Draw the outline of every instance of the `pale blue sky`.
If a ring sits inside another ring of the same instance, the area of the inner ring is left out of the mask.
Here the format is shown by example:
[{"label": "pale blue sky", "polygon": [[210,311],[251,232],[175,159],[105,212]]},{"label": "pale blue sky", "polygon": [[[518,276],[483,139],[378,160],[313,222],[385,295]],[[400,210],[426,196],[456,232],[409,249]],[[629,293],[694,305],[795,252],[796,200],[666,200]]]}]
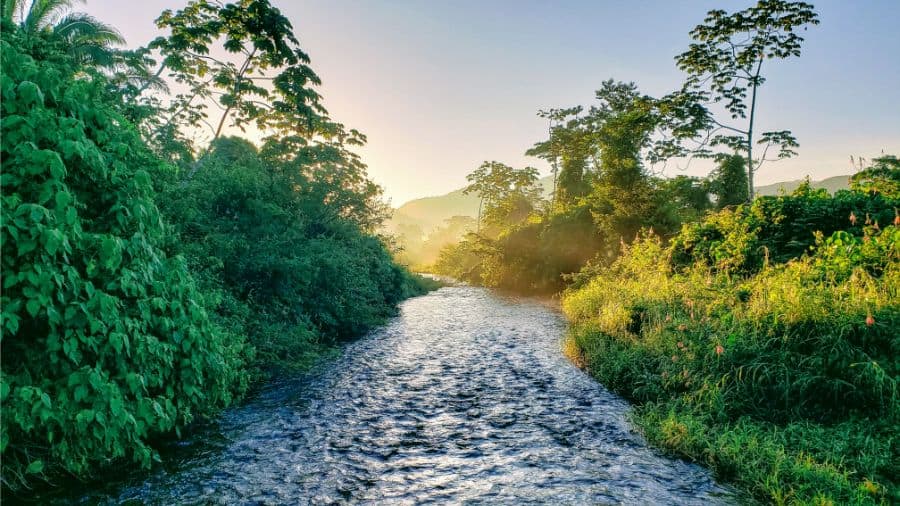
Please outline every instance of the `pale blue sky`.
[{"label": "pale blue sky", "polygon": [[[535,116],[538,109],[591,103],[594,90],[607,78],[634,81],[648,94],[662,94],[678,87],[682,78],[672,59],[690,43],[688,34],[710,8],[741,9],[750,1],[566,1],[550,2],[469,0],[448,2],[426,1],[272,0],[288,16],[324,85],[320,91],[333,118],[368,134],[369,144],[362,152],[372,175],[396,205],[415,197],[444,193],[465,184],[465,175],[485,160],[495,159],[517,166],[531,164],[547,172],[546,164],[523,155],[526,149],[546,136],[547,122]],[[758,111],[762,129],[792,129],[801,143],[797,159],[764,165],[757,178],[760,184],[810,175],[816,179],[850,172],[849,155],[876,156],[881,152],[900,154],[900,37],[895,24],[900,17],[900,0],[854,2],[833,0],[814,1],[822,23],[808,30],[802,58],[771,64]],[[157,34],[152,21],[163,8],[179,8],[185,2],[153,0],[142,1],[90,0],[83,9],[120,28],[131,46],[144,44]],[[707,168],[695,163],[685,173],[702,174]],[[683,173],[669,166],[669,174]]]}]

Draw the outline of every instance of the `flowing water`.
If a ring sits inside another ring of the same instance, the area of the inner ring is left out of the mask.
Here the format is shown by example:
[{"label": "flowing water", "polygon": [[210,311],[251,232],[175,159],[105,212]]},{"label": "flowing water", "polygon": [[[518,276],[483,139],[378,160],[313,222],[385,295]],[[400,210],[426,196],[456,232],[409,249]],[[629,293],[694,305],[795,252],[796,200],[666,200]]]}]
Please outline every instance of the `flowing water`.
[{"label": "flowing water", "polygon": [[716,485],[704,468],[660,455],[633,432],[625,418],[629,406],[571,364],[559,351],[566,324],[556,311],[536,302],[504,298],[475,287],[449,287],[403,303],[400,315],[378,330],[346,347],[341,357],[301,378],[272,384],[252,401],[226,412],[217,423],[190,437],[167,465],[140,481],[108,484],[101,490],[78,494],[74,502],[177,504],[446,504],[727,504],[735,501],[728,491]]}]

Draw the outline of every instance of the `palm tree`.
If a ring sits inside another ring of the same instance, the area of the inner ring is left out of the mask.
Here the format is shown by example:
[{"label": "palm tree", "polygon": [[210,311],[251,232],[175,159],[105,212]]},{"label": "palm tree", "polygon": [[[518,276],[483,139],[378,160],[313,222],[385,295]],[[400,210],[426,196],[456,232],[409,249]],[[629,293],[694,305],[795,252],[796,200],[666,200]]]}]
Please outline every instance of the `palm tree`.
[{"label": "palm tree", "polygon": [[124,44],[124,38],[116,29],[85,13],[70,12],[76,0],[24,0],[2,0],[2,16],[15,22],[25,34],[36,35],[40,33],[48,33],[66,41],[71,52],[81,63],[110,68],[117,64],[117,52],[112,46]]}]

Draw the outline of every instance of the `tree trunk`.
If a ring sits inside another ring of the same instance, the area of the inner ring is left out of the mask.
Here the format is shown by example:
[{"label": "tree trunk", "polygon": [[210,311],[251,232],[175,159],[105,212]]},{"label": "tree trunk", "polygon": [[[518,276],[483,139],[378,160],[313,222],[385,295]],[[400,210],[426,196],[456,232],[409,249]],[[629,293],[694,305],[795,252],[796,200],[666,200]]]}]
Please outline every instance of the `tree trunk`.
[{"label": "tree trunk", "polygon": [[484,198],[482,196],[479,201],[478,215],[476,225],[476,234],[480,234],[481,217]]},{"label": "tree trunk", "polygon": [[753,133],[755,114],[755,109],[757,98],[757,92],[759,84],[759,78],[764,57],[761,55],[759,60],[754,78],[752,82],[752,92],[748,131],[747,132],[747,144],[748,188],[748,203],[752,202],[755,196],[754,179],[754,172],[755,172],[752,155],[753,147]]}]

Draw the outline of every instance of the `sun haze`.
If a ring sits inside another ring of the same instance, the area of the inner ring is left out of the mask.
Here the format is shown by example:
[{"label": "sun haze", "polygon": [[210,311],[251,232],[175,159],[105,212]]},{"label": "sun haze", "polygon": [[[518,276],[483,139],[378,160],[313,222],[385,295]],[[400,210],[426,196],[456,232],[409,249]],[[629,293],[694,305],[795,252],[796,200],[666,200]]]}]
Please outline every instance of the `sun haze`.
[{"label": "sun haze", "polygon": [[[361,152],[372,176],[395,206],[417,197],[441,194],[465,184],[465,176],[485,160],[501,160],[514,166],[534,165],[545,175],[550,171],[544,161],[523,155],[528,148],[547,137],[548,122],[536,116],[539,109],[590,103],[602,80],[634,81],[644,93],[661,95],[677,88],[684,79],[673,60],[690,43],[688,32],[710,9],[722,6],[723,2],[698,1],[598,2],[577,1],[560,3],[507,1],[488,2],[346,1],[274,1],[294,25],[294,30],[321,78],[326,107],[335,119],[368,135],[368,144]],[[900,42],[892,22],[900,16],[900,2],[869,2],[864,10],[851,2],[815,2],[822,23],[802,35],[806,38],[801,59],[773,64],[761,93],[759,115],[762,129],[792,129],[801,144],[796,158],[762,166],[757,178],[759,185],[809,176],[818,179],[851,172],[849,156],[875,157],[880,153],[900,152],[900,66],[891,64],[900,52]],[[130,46],[143,45],[158,33],[152,22],[162,9],[182,7],[175,1],[130,2],[126,10],[118,0],[90,0],[83,9],[120,29]],[[697,163],[682,171],[671,163],[665,170],[670,174],[705,175],[710,167]],[[724,2],[724,8],[741,6],[741,2]]]}]

